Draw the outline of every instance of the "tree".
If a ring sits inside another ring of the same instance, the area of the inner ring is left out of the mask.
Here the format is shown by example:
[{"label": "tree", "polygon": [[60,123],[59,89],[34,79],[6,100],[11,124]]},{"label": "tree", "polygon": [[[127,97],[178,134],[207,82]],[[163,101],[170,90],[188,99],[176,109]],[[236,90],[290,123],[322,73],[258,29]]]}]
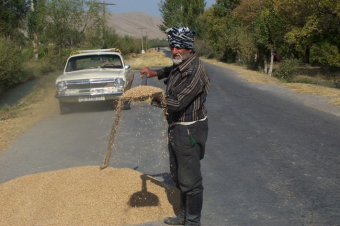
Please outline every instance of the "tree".
[{"label": "tree", "polygon": [[309,65],[310,50],[314,44],[327,40],[339,47],[340,43],[339,38],[340,28],[340,2],[332,0],[298,0],[294,1],[286,0],[274,0],[280,13],[287,22],[288,28],[287,34],[285,35],[286,41],[296,48],[302,47],[304,49],[305,63]]},{"label": "tree", "polygon": [[21,53],[19,46],[15,44],[10,40],[8,38],[0,37],[0,95],[6,90],[14,86],[15,85],[26,81],[25,76],[23,72],[24,66],[24,58]]},{"label": "tree", "polygon": [[[273,2],[269,1],[265,9],[261,11],[260,15],[256,18],[255,27],[255,34],[256,42],[258,46],[264,48],[264,54],[268,49],[270,52],[270,66],[268,71],[265,69],[267,73],[271,76],[272,74],[275,50],[277,46],[283,43],[283,38],[285,30],[285,26],[283,21],[279,14],[275,10]],[[267,67],[267,57],[265,56],[264,68],[268,68]]]},{"label": "tree", "polygon": [[216,4],[213,7],[220,10],[220,11],[226,13],[224,14],[229,14],[233,12],[233,11],[241,2],[241,0],[216,0]]},{"label": "tree", "polygon": [[84,33],[88,25],[91,24],[91,21],[96,19],[99,14],[98,13],[101,9],[100,5],[96,2],[85,1],[81,0],[47,0],[46,5],[47,18],[46,21],[46,34],[49,39],[52,43],[55,43],[59,50],[59,60],[61,56],[61,50],[63,46],[68,45],[70,48],[74,43],[75,41],[79,42],[84,37]]},{"label": "tree", "polygon": [[253,33],[248,32],[248,31],[245,26],[236,25],[228,29],[228,34],[230,34],[225,36],[229,38],[226,41],[230,47],[236,54],[238,63],[246,64],[248,68],[253,68],[254,66],[254,56],[256,53],[256,47],[254,43],[254,40]]},{"label": "tree", "polygon": [[[197,19],[199,15],[203,14],[204,10],[206,4],[204,0],[162,0],[159,4],[159,9],[161,13],[163,20],[163,24],[159,26],[160,30],[164,31],[168,28],[176,26],[185,26],[197,31],[199,31],[200,27],[199,23]],[[197,32],[198,37],[200,34],[200,32]]]},{"label": "tree", "polygon": [[238,0],[217,0],[215,4],[204,12],[204,13],[199,19],[204,29],[202,35],[204,38],[214,50],[219,58],[223,60],[233,60],[237,54],[237,48],[231,44],[234,41],[231,37],[236,29],[235,27],[239,25],[237,23],[234,19],[232,13],[235,8],[240,1]]},{"label": "tree", "polygon": [[22,28],[24,25],[23,20],[24,20],[29,8],[28,2],[24,0],[1,0],[0,3],[0,34],[4,36],[5,37],[10,38],[17,32],[18,32],[17,28]]},{"label": "tree", "polygon": [[32,0],[31,3],[31,8],[28,14],[27,21],[27,29],[29,38],[32,40],[33,50],[35,60],[36,59],[38,59],[38,48],[39,40],[38,38],[40,34],[42,34],[43,31],[45,27],[46,21],[46,19],[45,0]]},{"label": "tree", "polygon": [[233,14],[238,21],[240,21],[241,25],[247,27],[248,27],[249,31],[251,31],[254,29],[254,25],[257,17],[260,15],[261,11],[265,8],[265,4],[266,0],[244,0],[240,2],[240,4],[233,10]]}]

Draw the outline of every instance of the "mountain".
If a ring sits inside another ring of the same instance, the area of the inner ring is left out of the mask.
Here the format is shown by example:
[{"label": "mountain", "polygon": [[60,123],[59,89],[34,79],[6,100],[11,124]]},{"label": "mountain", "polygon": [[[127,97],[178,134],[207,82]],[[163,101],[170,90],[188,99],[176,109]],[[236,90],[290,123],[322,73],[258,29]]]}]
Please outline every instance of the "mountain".
[{"label": "mountain", "polygon": [[120,13],[110,14],[108,22],[108,26],[115,28],[117,34],[121,36],[127,35],[132,37],[141,38],[143,33],[143,36],[147,36],[148,39],[166,39],[166,34],[159,30],[158,25],[162,24],[162,18],[158,17],[152,16],[148,14],[140,12],[132,12],[130,13]]}]

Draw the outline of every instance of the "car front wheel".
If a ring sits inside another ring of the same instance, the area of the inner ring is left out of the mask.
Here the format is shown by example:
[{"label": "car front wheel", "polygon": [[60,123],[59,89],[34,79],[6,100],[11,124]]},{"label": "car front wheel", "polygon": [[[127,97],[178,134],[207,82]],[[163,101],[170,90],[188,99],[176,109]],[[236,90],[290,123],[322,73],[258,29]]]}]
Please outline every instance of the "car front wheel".
[{"label": "car front wheel", "polygon": [[70,103],[67,103],[59,101],[60,110],[61,114],[67,114],[71,112],[71,107]]}]

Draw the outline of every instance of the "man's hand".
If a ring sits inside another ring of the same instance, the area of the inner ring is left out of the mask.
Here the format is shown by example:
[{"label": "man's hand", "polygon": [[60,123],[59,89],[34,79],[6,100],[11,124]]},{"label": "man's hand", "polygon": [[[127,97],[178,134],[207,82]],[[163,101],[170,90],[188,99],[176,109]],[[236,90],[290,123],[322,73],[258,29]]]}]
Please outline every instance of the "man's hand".
[{"label": "man's hand", "polygon": [[157,101],[159,100],[154,99],[151,101],[151,105],[157,107],[162,108],[162,106],[161,102]]},{"label": "man's hand", "polygon": [[140,76],[142,79],[145,73],[147,76],[147,78],[149,78],[157,76],[157,72],[154,70],[149,69],[151,68],[145,67],[144,68],[140,70]]},{"label": "man's hand", "polygon": [[154,95],[152,101],[151,100],[151,105],[161,108],[163,108],[165,105],[163,98],[161,94],[157,95]]}]

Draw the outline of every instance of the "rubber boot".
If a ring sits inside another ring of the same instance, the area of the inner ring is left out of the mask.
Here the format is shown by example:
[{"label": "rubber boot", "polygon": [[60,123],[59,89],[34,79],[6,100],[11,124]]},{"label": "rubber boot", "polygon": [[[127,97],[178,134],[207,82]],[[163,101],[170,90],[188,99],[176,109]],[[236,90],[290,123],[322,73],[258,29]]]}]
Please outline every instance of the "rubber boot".
[{"label": "rubber boot", "polygon": [[186,208],[186,196],[181,191],[180,197],[181,195],[180,212],[176,217],[168,217],[164,219],[164,223],[170,225],[184,225],[185,223],[185,218],[186,212],[185,214]]},{"label": "rubber boot", "polygon": [[193,225],[198,226],[200,225],[201,213],[203,201],[203,192],[201,192],[196,194],[190,195],[187,194],[186,199],[186,210],[185,225]]}]

